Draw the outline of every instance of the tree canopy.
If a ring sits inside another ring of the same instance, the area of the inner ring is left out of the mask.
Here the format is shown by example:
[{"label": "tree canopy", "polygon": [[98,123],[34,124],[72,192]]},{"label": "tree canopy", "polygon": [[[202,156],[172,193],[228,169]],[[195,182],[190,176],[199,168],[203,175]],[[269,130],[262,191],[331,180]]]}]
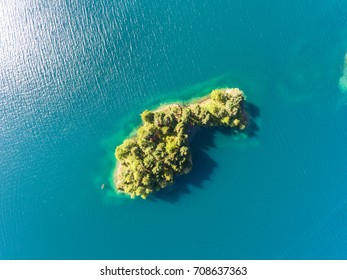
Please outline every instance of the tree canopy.
[{"label": "tree canopy", "polygon": [[136,135],[130,139],[126,139],[121,145],[116,148],[115,154],[118,164],[116,179],[116,190],[122,192],[129,194],[132,198],[138,196],[145,198],[150,194],[163,188],[173,183],[176,175],[188,173],[192,168],[192,161],[189,146],[189,134],[194,126],[200,126],[204,127],[213,126],[225,126],[237,128],[241,130],[247,126],[247,117],[242,105],[245,98],[243,92],[236,88],[214,89],[210,95],[196,102],[187,105],[171,104],[155,111],[146,110],[140,115],[143,123],[138,129]]}]

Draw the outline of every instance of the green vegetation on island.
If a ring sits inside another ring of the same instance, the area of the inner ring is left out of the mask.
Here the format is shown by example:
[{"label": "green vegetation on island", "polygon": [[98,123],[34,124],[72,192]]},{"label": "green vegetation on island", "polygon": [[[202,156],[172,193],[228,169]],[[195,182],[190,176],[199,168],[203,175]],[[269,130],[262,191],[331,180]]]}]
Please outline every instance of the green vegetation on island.
[{"label": "green vegetation on island", "polygon": [[129,194],[132,198],[139,196],[145,199],[148,195],[161,189],[173,183],[176,175],[185,174],[189,172],[192,168],[192,161],[189,146],[189,136],[194,126],[200,126],[204,127],[215,126],[224,126],[237,128],[241,130],[247,126],[247,117],[242,105],[245,98],[243,92],[236,88],[214,89],[210,95],[203,98],[193,103],[185,105],[181,104],[170,104],[156,110],[152,111],[145,110],[141,115],[143,123],[138,129],[135,136],[124,141],[121,145],[116,148],[115,154],[117,161],[117,167],[115,173],[115,180],[116,190],[122,192]]}]

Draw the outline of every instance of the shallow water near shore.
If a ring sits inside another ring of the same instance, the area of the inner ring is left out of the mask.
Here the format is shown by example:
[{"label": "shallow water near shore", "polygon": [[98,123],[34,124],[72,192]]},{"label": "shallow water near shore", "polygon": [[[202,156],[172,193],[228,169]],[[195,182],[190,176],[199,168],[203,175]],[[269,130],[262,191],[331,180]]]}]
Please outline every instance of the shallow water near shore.
[{"label": "shallow water near shore", "polygon": [[[146,3],[142,1],[71,1],[47,3],[38,0],[24,1],[21,6],[6,0],[0,3],[0,58],[2,62],[0,71],[0,259],[346,259],[347,236],[347,145],[347,130],[344,124],[347,117],[346,93],[339,89],[339,80],[343,73],[345,55],[347,50],[347,1],[269,1],[183,1]],[[200,129],[192,140],[193,170],[189,175],[178,177],[175,184],[145,200],[128,198],[113,191],[112,175],[115,165],[114,150],[140,123],[139,114],[146,109],[152,109],[169,102],[186,101],[205,95],[215,87],[238,87],[245,92],[253,122],[248,131],[242,134],[225,129]]]}]

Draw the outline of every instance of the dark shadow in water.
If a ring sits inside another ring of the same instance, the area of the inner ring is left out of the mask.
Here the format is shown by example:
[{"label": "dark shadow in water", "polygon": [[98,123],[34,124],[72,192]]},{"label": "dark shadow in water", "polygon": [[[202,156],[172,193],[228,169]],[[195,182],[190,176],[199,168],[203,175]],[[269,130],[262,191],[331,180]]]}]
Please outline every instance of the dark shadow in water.
[{"label": "dark shadow in water", "polygon": [[250,102],[245,102],[243,106],[243,109],[247,112],[249,117],[248,121],[248,125],[245,131],[243,132],[249,137],[256,137],[256,133],[259,131],[259,127],[255,122],[258,117],[260,117],[260,110],[257,106]]},{"label": "dark shadow in water", "polygon": [[[193,167],[190,173],[176,177],[174,185],[173,184],[147,198],[152,201],[163,200],[172,203],[178,202],[182,195],[191,193],[190,188],[192,186],[202,188],[204,183],[202,182],[210,180],[211,175],[216,167],[219,165],[208,155],[207,151],[212,148],[216,148],[215,141],[216,133],[221,133],[230,136],[238,134],[239,132],[231,128],[224,127],[197,128],[196,133],[193,138],[190,145],[192,154]],[[244,104],[244,109],[247,111],[250,118],[248,128],[242,133],[246,133],[250,137],[256,137],[256,134],[259,129],[258,125],[255,123],[255,119],[260,116],[260,111],[258,107],[251,103],[248,102]]]}]

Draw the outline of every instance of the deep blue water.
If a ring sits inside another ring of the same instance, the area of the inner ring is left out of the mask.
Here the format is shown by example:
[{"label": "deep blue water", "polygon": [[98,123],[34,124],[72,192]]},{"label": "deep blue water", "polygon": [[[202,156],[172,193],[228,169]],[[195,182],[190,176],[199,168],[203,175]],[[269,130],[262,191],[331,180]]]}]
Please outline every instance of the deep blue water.
[{"label": "deep blue water", "polygon": [[[339,90],[339,79],[343,72],[344,57],[347,50],[347,2],[343,0],[287,1],[236,0],[156,1],[121,0],[80,1],[0,0],[0,259],[347,259],[347,128],[345,124],[347,116],[346,93]],[[194,169],[191,174],[178,178],[177,183],[147,200],[131,200],[115,194],[112,190],[113,153],[115,148],[140,122],[139,115],[145,108],[153,108],[165,102],[185,100],[206,94],[214,87],[237,86],[245,91],[254,122],[246,135],[220,129],[199,131],[193,142]],[[106,189],[100,190],[101,183],[106,183]]]}]

